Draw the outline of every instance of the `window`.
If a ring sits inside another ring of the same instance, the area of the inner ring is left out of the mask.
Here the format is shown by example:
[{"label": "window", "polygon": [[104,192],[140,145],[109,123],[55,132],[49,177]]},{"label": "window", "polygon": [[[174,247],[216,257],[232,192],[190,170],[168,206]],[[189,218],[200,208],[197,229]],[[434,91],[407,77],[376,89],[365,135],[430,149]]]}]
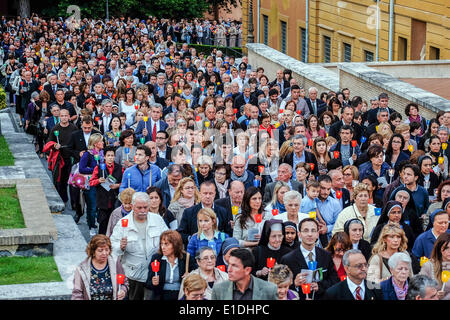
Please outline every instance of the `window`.
[{"label": "window", "polygon": [[302,28],[300,28],[300,35],[301,53],[301,60],[302,62],[306,62],[306,45],[307,47],[306,38],[306,29]]},{"label": "window", "polygon": [[266,45],[268,45],[268,16],[264,15],[263,16],[263,43]]},{"label": "window", "polygon": [[430,59],[433,60],[439,60],[440,58],[440,49],[432,46],[430,46]]},{"label": "window", "polygon": [[399,37],[398,40],[398,60],[401,61],[407,60],[407,39],[402,37]]},{"label": "window", "polygon": [[351,62],[351,46],[350,44],[344,43],[344,62]]},{"label": "window", "polygon": [[331,59],[331,38],[327,36],[324,36],[324,49],[323,47],[324,55],[324,63],[330,63]]},{"label": "window", "polygon": [[365,50],[364,49],[364,54],[365,60],[366,62],[370,62],[374,61],[374,57],[373,52],[372,52]]},{"label": "window", "polygon": [[287,23],[283,21],[281,21],[281,52],[285,54],[287,53]]}]

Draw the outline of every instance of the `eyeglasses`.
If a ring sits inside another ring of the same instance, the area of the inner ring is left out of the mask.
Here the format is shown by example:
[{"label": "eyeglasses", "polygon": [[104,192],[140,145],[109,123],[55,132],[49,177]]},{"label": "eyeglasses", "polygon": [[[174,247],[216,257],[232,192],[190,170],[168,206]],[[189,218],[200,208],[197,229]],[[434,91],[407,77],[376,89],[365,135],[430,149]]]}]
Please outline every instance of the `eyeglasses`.
[{"label": "eyeglasses", "polygon": [[349,266],[351,267],[359,269],[364,269],[368,268],[368,263],[362,263],[360,264],[355,265],[353,266]]},{"label": "eyeglasses", "polygon": [[337,252],[345,252],[345,249],[343,248],[334,248],[334,251]]},{"label": "eyeglasses", "polygon": [[214,256],[206,256],[202,258],[199,259],[202,261],[214,261],[216,258],[216,256],[212,255]]}]

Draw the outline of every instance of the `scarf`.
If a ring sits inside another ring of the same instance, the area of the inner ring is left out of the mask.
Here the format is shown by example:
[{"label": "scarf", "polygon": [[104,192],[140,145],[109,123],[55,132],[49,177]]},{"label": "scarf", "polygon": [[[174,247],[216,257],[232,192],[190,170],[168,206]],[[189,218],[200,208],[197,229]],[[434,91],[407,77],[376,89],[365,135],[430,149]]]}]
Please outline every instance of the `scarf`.
[{"label": "scarf", "polygon": [[218,183],[216,179],[215,182],[217,189],[219,193],[219,198],[225,198],[228,188],[229,180],[226,180],[224,184]]},{"label": "scarf", "polygon": [[285,205],[280,203],[278,200],[275,205],[274,209],[278,209],[279,211],[279,213],[282,213],[286,212]]},{"label": "scarf", "polygon": [[132,211],[126,211],[123,206],[122,204],[121,207],[121,211],[122,217],[124,217],[130,213]]},{"label": "scarf", "polygon": [[392,277],[392,283],[395,291],[396,297],[397,295],[398,300],[405,300],[406,295],[408,290],[408,282],[406,281],[403,289],[397,286]]},{"label": "scarf", "polygon": [[246,183],[248,177],[248,173],[246,169],[241,177],[238,177],[232,170],[231,173],[231,180],[234,181],[236,180],[241,182],[245,184],[245,181]]},{"label": "scarf", "polygon": [[190,198],[192,199],[183,198],[185,197],[180,197],[178,200],[179,204],[185,208],[189,208],[193,206],[194,204],[195,197]]}]

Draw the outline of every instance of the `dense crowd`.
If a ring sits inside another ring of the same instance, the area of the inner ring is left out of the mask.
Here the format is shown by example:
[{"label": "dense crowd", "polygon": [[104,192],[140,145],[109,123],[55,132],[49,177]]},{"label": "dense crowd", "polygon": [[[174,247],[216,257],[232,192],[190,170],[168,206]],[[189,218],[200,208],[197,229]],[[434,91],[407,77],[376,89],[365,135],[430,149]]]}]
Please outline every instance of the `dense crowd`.
[{"label": "dense crowd", "polygon": [[441,111],[432,119],[424,119],[417,104],[409,103],[400,113],[390,107],[388,94],[374,91],[372,100],[366,101],[348,87],[336,92],[301,87],[288,68],[266,75],[264,65],[252,66],[245,55],[240,60],[215,49],[209,54],[197,53],[188,42],[211,42],[211,34],[183,36],[183,23],[150,19],[146,21],[115,19],[109,22],[84,20],[73,30],[61,20],[44,20],[35,15],[31,20],[1,20],[2,79],[25,131],[35,137],[36,152],[47,159],[56,189],[64,202],[74,208],[76,224],[85,213],[91,238],[86,251],[88,256],[75,271],[73,299],[188,300],[197,299],[220,300],[322,300],[383,300],[450,299],[450,289],[446,283],[450,275],[449,220],[450,209],[449,148],[450,112]]}]

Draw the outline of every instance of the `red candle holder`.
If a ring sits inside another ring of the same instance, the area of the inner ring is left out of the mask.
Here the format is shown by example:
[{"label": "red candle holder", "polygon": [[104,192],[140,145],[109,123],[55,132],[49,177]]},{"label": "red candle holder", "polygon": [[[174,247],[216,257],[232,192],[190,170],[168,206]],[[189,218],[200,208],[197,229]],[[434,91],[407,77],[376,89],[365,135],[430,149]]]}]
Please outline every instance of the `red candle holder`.
[{"label": "red candle holder", "polygon": [[158,260],[154,260],[151,264],[152,271],[156,273],[159,271],[160,267],[160,262]]},{"label": "red candle holder", "polygon": [[128,225],[128,219],[123,219],[121,220],[122,226],[122,227],[126,228]]},{"label": "red candle holder", "polygon": [[340,155],[339,151],[334,151],[333,154],[334,158],[337,159],[339,158],[339,153]]},{"label": "red candle holder", "polygon": [[301,111],[299,110],[297,110],[297,114],[300,115],[301,113]]},{"label": "red candle holder", "polygon": [[310,167],[311,167],[311,171],[315,170],[314,169],[314,165],[315,167],[314,163],[309,163]]},{"label": "red candle holder", "polygon": [[123,285],[124,284],[125,276],[124,274],[117,274],[117,283],[121,285]]},{"label": "red candle holder", "polygon": [[271,269],[272,268],[273,268],[276,262],[275,258],[270,257],[268,258],[267,259],[267,268]]},{"label": "red candle holder", "polygon": [[237,114],[238,111],[235,107],[233,110],[234,114]]},{"label": "red candle holder", "polygon": [[272,215],[274,216],[278,215],[279,212],[278,209],[272,209]]},{"label": "red candle holder", "polygon": [[301,286],[303,294],[310,294],[311,292],[311,284],[309,283],[305,284],[302,284]]},{"label": "red candle holder", "polygon": [[259,167],[258,165],[258,170],[260,174],[262,174],[264,170],[265,167],[261,165]]},{"label": "red candle holder", "polygon": [[336,193],[336,195],[337,199],[341,199],[342,197],[342,191],[341,190],[337,190]]},{"label": "red candle holder", "polygon": [[341,281],[345,281],[347,277],[346,275],[342,275],[340,278]]},{"label": "red candle holder", "polygon": [[255,217],[255,222],[257,223],[261,223],[262,221],[262,214],[256,214]]},{"label": "red candle holder", "polygon": [[357,141],[356,140],[352,140],[351,143],[351,144],[354,149],[357,145]]},{"label": "red candle holder", "polygon": [[312,147],[313,143],[313,139],[308,139],[308,143],[307,141],[309,147]]},{"label": "red candle holder", "polygon": [[218,268],[218,269],[224,272],[226,272],[226,268],[225,265],[220,265],[216,267]]}]

